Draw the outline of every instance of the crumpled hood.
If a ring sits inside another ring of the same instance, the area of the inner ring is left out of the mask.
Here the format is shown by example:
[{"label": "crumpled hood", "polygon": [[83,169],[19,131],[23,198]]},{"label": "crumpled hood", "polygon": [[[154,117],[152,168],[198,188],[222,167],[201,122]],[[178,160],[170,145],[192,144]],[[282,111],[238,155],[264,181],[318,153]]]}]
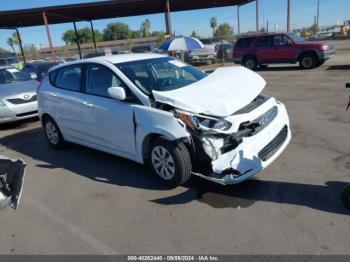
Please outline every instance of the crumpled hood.
[{"label": "crumpled hood", "polygon": [[221,117],[225,117],[231,115],[251,102],[261,93],[266,84],[265,80],[256,73],[243,67],[227,67],[223,68],[219,68],[209,75],[201,80],[182,88],[170,91],[153,91],[153,94],[156,101],[170,105],[183,110],[198,114],[203,114]]}]

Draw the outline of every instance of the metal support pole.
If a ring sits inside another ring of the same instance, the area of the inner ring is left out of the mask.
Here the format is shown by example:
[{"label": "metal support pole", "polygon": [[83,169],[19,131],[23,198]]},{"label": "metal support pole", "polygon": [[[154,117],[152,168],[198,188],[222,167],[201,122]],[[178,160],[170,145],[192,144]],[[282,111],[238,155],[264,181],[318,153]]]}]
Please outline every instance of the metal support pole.
[{"label": "metal support pole", "polygon": [[171,21],[170,12],[170,0],[166,0],[165,16],[166,28],[166,34],[170,36],[172,35]]},{"label": "metal support pole", "polygon": [[269,23],[267,19],[266,24],[266,31],[269,32]]},{"label": "metal support pole", "polygon": [[91,28],[93,40],[95,52],[97,56],[97,49],[95,36],[94,29],[92,21],[90,21]]},{"label": "metal support pole", "polygon": [[320,6],[320,0],[318,0],[317,3],[317,18],[316,22],[317,30],[318,32],[319,26],[319,20]]},{"label": "metal support pole", "polygon": [[23,59],[23,63],[26,63],[25,57],[23,49],[22,42],[18,28],[16,28],[16,30],[18,41],[20,48]]},{"label": "metal support pole", "polygon": [[238,32],[238,37],[240,34],[240,5],[237,5],[237,22],[238,26],[237,24],[238,30],[237,28]]},{"label": "metal support pole", "polygon": [[256,0],[256,33],[260,32],[259,31],[259,0]]},{"label": "metal support pole", "polygon": [[75,21],[73,22],[74,28],[76,39],[76,41],[78,49],[80,59],[82,59],[82,57],[80,45],[80,41],[78,33],[77,32],[76,23]]},{"label": "metal support pole", "polygon": [[287,8],[287,31],[290,32],[291,30],[290,26],[291,24],[291,0],[286,0],[288,1]]},{"label": "metal support pole", "polygon": [[55,53],[51,38],[51,37],[49,29],[47,17],[45,12],[43,12],[43,18],[44,22],[47,35],[49,43],[51,56],[51,60],[54,61],[55,61]]}]

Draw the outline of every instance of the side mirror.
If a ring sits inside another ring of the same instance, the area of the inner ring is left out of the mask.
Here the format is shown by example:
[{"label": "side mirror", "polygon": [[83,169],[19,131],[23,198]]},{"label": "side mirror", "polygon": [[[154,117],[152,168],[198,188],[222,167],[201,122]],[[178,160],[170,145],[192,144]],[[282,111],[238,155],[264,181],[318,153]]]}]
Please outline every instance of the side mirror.
[{"label": "side mirror", "polygon": [[124,88],[122,87],[112,87],[108,88],[108,93],[110,97],[115,99],[117,100],[121,100],[121,101],[126,99],[126,93]]},{"label": "side mirror", "polygon": [[346,83],[346,88],[350,88],[350,83]]},{"label": "side mirror", "polygon": [[38,78],[37,74],[35,73],[29,73],[31,79],[33,80],[37,80]]}]

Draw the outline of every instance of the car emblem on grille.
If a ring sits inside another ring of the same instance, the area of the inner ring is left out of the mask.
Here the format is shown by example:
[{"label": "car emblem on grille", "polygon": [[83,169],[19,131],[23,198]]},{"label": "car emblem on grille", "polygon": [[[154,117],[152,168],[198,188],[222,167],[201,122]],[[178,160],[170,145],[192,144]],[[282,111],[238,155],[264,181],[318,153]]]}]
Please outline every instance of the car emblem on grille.
[{"label": "car emblem on grille", "polygon": [[30,96],[28,95],[24,95],[23,98],[25,100],[29,100],[30,98]]},{"label": "car emblem on grille", "polygon": [[260,122],[258,122],[260,126],[264,126],[268,121],[268,118],[267,117],[263,117],[258,121]]}]

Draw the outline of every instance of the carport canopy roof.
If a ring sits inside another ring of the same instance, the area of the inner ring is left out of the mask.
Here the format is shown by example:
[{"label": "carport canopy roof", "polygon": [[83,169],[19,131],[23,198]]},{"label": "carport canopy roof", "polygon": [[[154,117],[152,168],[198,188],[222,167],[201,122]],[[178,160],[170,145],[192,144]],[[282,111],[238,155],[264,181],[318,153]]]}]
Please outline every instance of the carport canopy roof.
[{"label": "carport canopy roof", "polygon": [[[65,23],[75,21],[88,21],[102,19],[122,17],[161,13],[165,11],[165,0],[116,0],[112,1],[104,1],[88,3],[74,4],[35,8],[6,11],[0,11],[0,28],[7,28],[26,27],[43,25],[43,11],[47,15],[49,24]],[[220,7],[238,5],[243,5],[251,2],[255,0],[170,0],[170,5],[171,11],[183,11],[216,7]]]}]

